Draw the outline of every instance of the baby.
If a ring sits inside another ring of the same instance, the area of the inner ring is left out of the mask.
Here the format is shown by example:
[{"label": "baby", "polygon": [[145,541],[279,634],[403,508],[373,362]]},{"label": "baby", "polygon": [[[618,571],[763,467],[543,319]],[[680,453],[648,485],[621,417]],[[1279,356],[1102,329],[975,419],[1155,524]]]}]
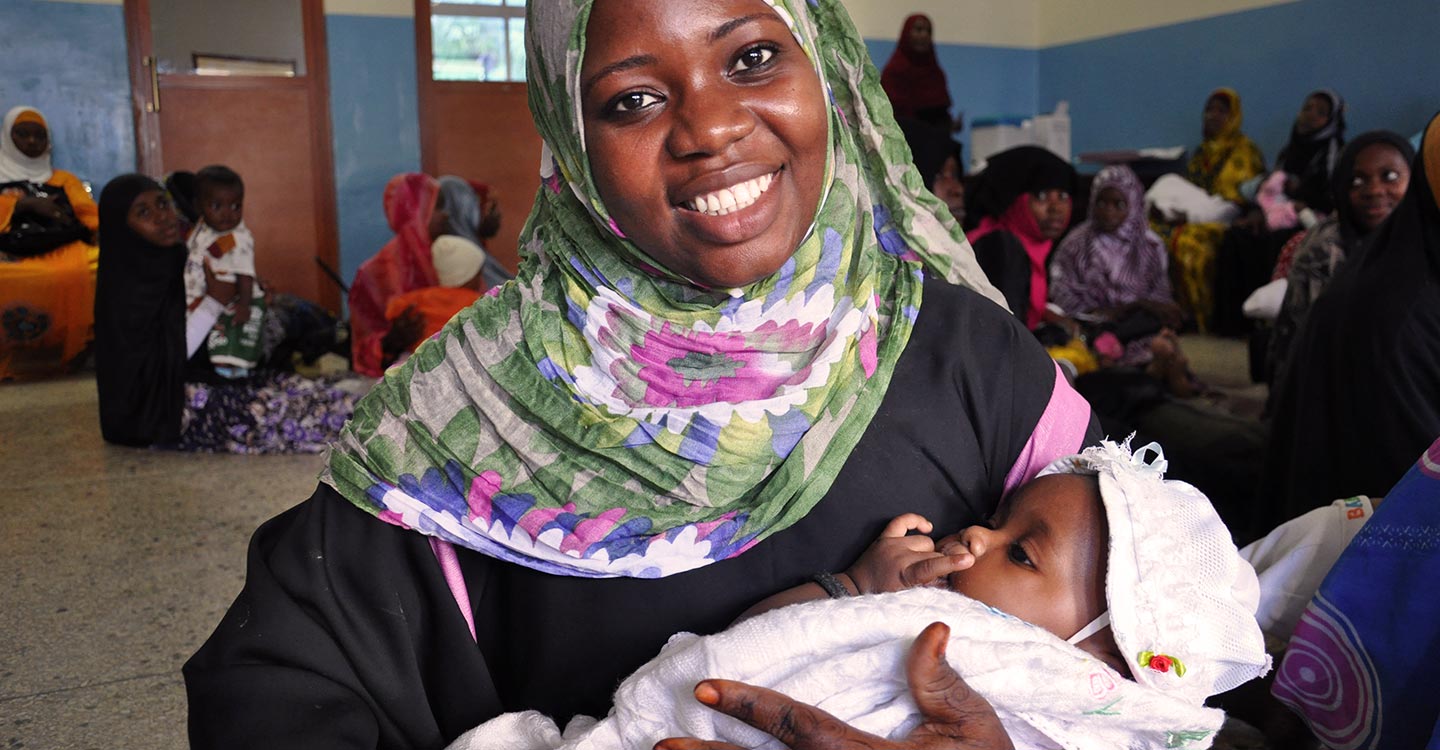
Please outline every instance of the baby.
[{"label": "baby", "polygon": [[734,679],[771,688],[815,706],[864,731],[892,738],[905,736],[919,720],[903,667],[910,640],[937,619],[951,625],[947,660],[995,709],[1017,747],[1208,747],[1224,715],[1203,705],[1206,698],[1263,675],[1270,668],[1254,613],[1260,593],[1254,571],[1239,555],[1208,499],[1188,485],[1163,479],[1164,462],[1153,444],[1136,452],[1110,442],[1057,462],[1002,503],[990,525],[974,526],[936,541],[909,531],[929,532],[929,522],[913,513],[897,517],[851,569],[770,597],[726,631],[712,636],[675,635],[657,657],[621,683],[610,715],[596,724],[577,720],[562,735],[551,721],[532,712],[504,715],[471,731],[452,748],[646,748],[668,736],[695,736],[750,747],[779,747],[769,736],[701,706],[690,693],[705,678]]},{"label": "baby", "polygon": [[234,299],[211,333],[208,342],[210,361],[218,373],[225,377],[245,377],[258,363],[263,312],[263,292],[255,280],[254,239],[243,220],[244,185],[239,175],[224,165],[202,167],[195,175],[195,196],[200,219],[187,238],[188,256],[185,273],[187,305],[195,306],[205,295],[204,264],[208,263],[218,281],[235,284],[236,292]]}]

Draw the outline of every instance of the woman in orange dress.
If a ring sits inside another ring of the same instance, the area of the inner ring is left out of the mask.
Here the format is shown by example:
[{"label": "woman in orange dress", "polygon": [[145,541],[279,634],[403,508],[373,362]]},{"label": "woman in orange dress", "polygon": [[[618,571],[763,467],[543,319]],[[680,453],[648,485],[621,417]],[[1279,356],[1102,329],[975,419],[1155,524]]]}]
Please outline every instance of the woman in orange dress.
[{"label": "woman in orange dress", "polygon": [[93,309],[98,250],[93,238],[98,226],[98,208],[83,183],[72,173],[52,168],[49,129],[44,118],[35,108],[20,106],[8,111],[0,128],[0,380],[39,378],[62,372],[77,362],[93,337]]}]

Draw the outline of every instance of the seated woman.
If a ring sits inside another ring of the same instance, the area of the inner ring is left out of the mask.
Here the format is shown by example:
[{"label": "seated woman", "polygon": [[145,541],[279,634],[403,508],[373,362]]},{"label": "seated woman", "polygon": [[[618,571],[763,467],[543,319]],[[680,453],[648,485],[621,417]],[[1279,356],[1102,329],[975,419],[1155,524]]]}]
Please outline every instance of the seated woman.
[{"label": "seated woman", "polygon": [[1365,241],[1387,218],[1404,197],[1411,179],[1410,163],[1415,156],[1407,138],[1389,131],[1372,131],[1361,135],[1344,150],[1335,169],[1332,188],[1335,213],[1316,227],[1288,243],[1276,265],[1275,277],[1285,280],[1285,294],[1268,340],[1265,371],[1268,382],[1277,383],[1282,379],[1297,334],[1308,315],[1311,306],[1326,287],[1336,270],[1347,257],[1359,253]]},{"label": "seated woman", "polygon": [[1071,200],[1078,186],[1074,168],[1050,151],[1036,146],[1020,146],[990,157],[985,170],[977,177],[969,199],[971,209],[966,213],[979,223],[966,233],[980,264],[990,281],[1001,290],[1012,312],[1034,330],[1047,318],[1048,282],[1047,261],[1054,243],[1068,228],[1072,210]]},{"label": "seated woman", "polygon": [[250,453],[321,452],[353,412],[355,395],[293,375],[267,374],[249,380],[217,382],[201,344],[234,293],[234,286],[219,282],[206,264],[206,295],[193,310],[187,310],[183,278],[186,254],[178,215],[161,185],[146,176],[132,174],[114,178],[102,192],[98,215],[104,246],[97,287],[96,375],[101,432],[105,440],[122,445],[167,447],[181,450]]},{"label": "seated woman", "polygon": [[1250,319],[1243,313],[1243,303],[1252,292],[1267,282],[1284,244],[1334,210],[1335,203],[1330,196],[1331,178],[1344,144],[1345,121],[1343,100],[1334,92],[1325,88],[1308,94],[1296,118],[1288,141],[1277,160],[1276,170],[1260,184],[1250,211],[1226,232],[1217,252],[1213,321],[1212,331],[1221,335],[1238,336],[1251,331]]},{"label": "seated woman", "polygon": [[439,177],[440,203],[448,220],[445,233],[466,239],[484,251],[484,261],[480,292],[498,286],[515,277],[491,252],[488,244],[499,230],[502,217],[498,201],[493,190],[487,185],[451,175]]},{"label": "seated woman", "polygon": [[1345,103],[1339,94],[1329,89],[1318,89],[1307,96],[1295,121],[1288,141],[1277,157],[1277,169],[1287,175],[1286,194],[1298,204],[1297,208],[1309,208],[1320,214],[1328,214],[1336,208],[1330,191],[1331,179],[1345,144]]},{"label": "seated woman", "polygon": [[[1082,321],[1093,337],[1115,336],[1115,345],[1103,338],[1095,338],[1096,349],[1105,365],[1145,366],[1176,395],[1187,396],[1194,392],[1193,380],[1174,334],[1183,316],[1172,297],[1167,257],[1163,243],[1147,225],[1142,184],[1131,169],[1121,164],[1104,168],[1092,181],[1089,219],[1076,227],[1058,246],[1050,270],[1050,300],[1068,319]],[[1109,351],[1101,342],[1116,348]]]},{"label": "seated woman", "polygon": [[413,352],[418,344],[438,333],[453,316],[478,300],[484,287],[483,273],[487,255],[479,246],[465,238],[454,235],[443,235],[432,244],[432,257],[439,279],[439,285],[412,291],[392,297],[386,308],[386,318],[391,327],[382,340],[383,365],[387,367]]},{"label": "seated woman", "polygon": [[93,327],[94,276],[98,254],[93,235],[98,226],[98,211],[84,184],[73,174],[52,168],[50,135],[46,121],[35,108],[20,106],[8,111],[0,128],[0,309],[0,381],[53,375],[74,366],[92,339]]},{"label": "seated woman", "polygon": [[1264,508],[1270,521],[1294,516],[1337,498],[1355,495],[1381,496],[1405,473],[1413,457],[1425,451],[1440,430],[1440,290],[1440,204],[1435,187],[1440,184],[1440,118],[1432,119],[1412,168],[1408,190],[1403,200],[1365,242],[1361,253],[1349,257],[1313,304],[1290,352],[1290,360],[1276,386],[1271,433],[1261,497],[1268,498]]},{"label": "seated woman", "polygon": [[944,203],[954,219],[963,226],[966,216],[961,147],[946,130],[915,120],[898,122],[911,150],[914,163],[926,188]]},{"label": "seated woman", "polygon": [[[1207,100],[1203,116],[1203,139],[1189,163],[1186,176],[1189,181],[1211,195],[1235,204],[1244,203],[1239,186],[1264,172],[1265,164],[1261,150],[1240,130],[1243,119],[1240,97],[1233,89],[1221,88],[1213,92]],[[1219,222],[1187,222],[1183,216],[1179,225],[1165,228],[1177,272],[1179,303],[1202,332],[1209,330],[1213,301],[1214,267],[1216,254],[1227,225]]]},{"label": "seated woman", "polygon": [[438,278],[431,259],[431,246],[434,240],[449,231],[450,219],[441,198],[439,182],[427,175],[415,172],[393,176],[385,188],[383,200],[386,217],[395,236],[375,255],[360,265],[350,289],[348,301],[352,346],[352,369],[362,375],[377,377],[383,374],[382,340],[390,328],[384,313],[391,298],[400,294],[438,285]]}]

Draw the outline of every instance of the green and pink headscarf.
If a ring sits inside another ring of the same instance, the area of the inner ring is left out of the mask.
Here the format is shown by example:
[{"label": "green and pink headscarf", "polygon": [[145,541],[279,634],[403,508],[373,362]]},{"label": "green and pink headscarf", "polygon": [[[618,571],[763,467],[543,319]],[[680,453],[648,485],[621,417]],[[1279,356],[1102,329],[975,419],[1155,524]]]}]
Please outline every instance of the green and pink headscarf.
[{"label": "green and pink headscarf", "polygon": [[804,517],[827,491],[880,405],[922,303],[922,281],[927,272],[972,287],[1000,303],[944,205],[925,191],[861,39],[838,1],[765,0],[786,22],[818,70],[831,103],[827,184],[810,231],[780,271],[741,290],[707,291],[668,270],[626,239],[598,195],[584,148],[579,89],[590,0],[531,0],[527,20],[530,105],[545,146],[535,206],[523,232],[519,276],[463,312],[363,399],[332,453],[325,479],[352,502],[388,522],[538,570],[563,575],[661,577],[730,558]]}]

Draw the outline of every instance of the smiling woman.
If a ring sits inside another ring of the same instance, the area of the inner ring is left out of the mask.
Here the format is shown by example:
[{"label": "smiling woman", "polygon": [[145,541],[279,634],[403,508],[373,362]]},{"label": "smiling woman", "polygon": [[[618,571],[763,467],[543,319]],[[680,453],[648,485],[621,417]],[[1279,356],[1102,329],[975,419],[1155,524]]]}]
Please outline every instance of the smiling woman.
[{"label": "smiling woman", "polygon": [[520,244],[526,249],[517,277],[463,312],[374,388],[334,449],[323,484],[309,500],[256,534],[245,591],[186,670],[193,746],[315,746],[346,736],[359,746],[438,747],[503,710],[536,709],[557,718],[605,713],[613,686],[679,631],[716,632],[757,600],[852,561],[895,512],[910,509],[955,529],[987,516],[1005,492],[1060,455],[1076,451],[1092,428],[1088,410],[1030,335],[999,305],[947,208],[923,189],[861,42],[838,0],[531,0],[526,28],[530,105],[544,143],[540,190]]},{"label": "smiling woman", "polygon": [[[652,3],[641,0],[614,0],[599,5],[591,15],[585,61],[581,74],[586,145],[600,196],[627,237],[661,265],[700,285],[712,288],[742,287],[775,273],[791,257],[813,221],[827,170],[828,119],[819,75],[783,21],[771,11],[742,15],[749,3],[737,0],[691,7],[683,3]],[[646,54],[644,41],[619,31],[637,22],[676,41],[656,54]]]}]

